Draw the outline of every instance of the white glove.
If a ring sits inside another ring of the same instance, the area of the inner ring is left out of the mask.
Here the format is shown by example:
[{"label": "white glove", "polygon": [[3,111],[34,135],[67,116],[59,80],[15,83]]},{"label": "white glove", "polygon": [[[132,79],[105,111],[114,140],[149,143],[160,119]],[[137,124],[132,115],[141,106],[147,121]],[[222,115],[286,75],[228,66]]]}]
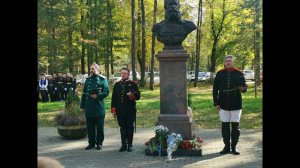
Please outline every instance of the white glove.
[{"label": "white glove", "polygon": [[65,91],[67,91],[67,88],[64,88]]},{"label": "white glove", "polygon": [[55,89],[56,90],[57,90],[56,86]]}]

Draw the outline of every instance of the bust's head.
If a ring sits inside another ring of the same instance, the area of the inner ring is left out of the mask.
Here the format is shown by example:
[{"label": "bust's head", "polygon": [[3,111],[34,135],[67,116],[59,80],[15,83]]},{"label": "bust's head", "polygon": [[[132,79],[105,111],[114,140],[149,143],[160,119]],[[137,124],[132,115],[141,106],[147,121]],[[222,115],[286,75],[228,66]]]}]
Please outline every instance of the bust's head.
[{"label": "bust's head", "polygon": [[165,17],[166,20],[178,19],[178,21],[181,17],[179,9],[180,9],[180,4],[179,0],[164,0]]}]

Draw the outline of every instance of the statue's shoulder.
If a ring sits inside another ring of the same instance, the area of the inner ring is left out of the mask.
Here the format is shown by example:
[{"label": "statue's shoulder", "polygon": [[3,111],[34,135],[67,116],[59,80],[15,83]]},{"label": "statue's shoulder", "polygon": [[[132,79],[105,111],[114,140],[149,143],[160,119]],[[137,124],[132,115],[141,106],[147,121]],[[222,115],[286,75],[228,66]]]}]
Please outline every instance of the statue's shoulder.
[{"label": "statue's shoulder", "polygon": [[160,23],[157,23],[153,25],[152,32],[156,32],[160,29],[162,25],[165,21],[161,21]]},{"label": "statue's shoulder", "polygon": [[194,30],[198,27],[194,24],[195,23],[189,20],[184,20],[185,26],[187,28],[193,30]]}]

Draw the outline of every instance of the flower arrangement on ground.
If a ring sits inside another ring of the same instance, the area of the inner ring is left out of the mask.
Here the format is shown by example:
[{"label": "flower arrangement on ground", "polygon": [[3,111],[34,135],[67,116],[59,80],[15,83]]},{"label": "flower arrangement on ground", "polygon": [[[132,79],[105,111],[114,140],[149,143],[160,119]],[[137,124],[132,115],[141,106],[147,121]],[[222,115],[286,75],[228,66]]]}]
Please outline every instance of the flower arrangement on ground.
[{"label": "flower arrangement on ground", "polygon": [[184,140],[180,133],[179,134],[173,133],[169,134],[169,130],[168,128],[161,125],[155,127],[154,132],[155,130],[155,137],[150,138],[145,144],[147,147],[146,151],[146,155],[157,155],[162,156],[160,155],[168,156],[167,160],[171,160],[172,155],[175,156],[201,156],[202,152],[201,148],[203,143],[203,138],[199,137],[198,137],[194,134],[192,139],[188,140]]}]

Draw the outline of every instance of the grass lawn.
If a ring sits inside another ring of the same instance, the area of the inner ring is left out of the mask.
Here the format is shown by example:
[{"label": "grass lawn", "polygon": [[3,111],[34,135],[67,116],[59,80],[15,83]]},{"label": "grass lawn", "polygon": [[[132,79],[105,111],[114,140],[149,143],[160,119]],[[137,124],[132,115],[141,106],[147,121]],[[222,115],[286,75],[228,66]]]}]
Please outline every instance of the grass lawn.
[{"label": "grass lawn", "polygon": [[[198,87],[194,88],[191,83],[189,86],[189,91],[192,95],[192,102],[191,107],[193,111],[193,117],[197,125],[202,128],[220,128],[220,123],[219,116],[218,112],[214,109],[212,99],[212,85],[205,83],[200,83]],[[154,127],[157,120],[157,117],[159,114],[160,103],[159,98],[159,87],[156,87],[154,91],[150,91],[147,89],[141,89],[141,99],[137,103],[137,127],[139,128]],[[254,84],[249,85],[248,92],[243,94],[242,93],[243,101],[243,110],[240,124],[241,128],[262,128],[262,90],[261,85],[258,89],[258,95],[256,99],[254,96]],[[38,127],[45,127],[54,126],[53,119],[56,114],[64,110],[64,102],[54,102],[42,103],[38,102]],[[105,127],[116,127],[116,122],[110,113],[111,93],[105,100],[107,114],[105,120]]]}]

